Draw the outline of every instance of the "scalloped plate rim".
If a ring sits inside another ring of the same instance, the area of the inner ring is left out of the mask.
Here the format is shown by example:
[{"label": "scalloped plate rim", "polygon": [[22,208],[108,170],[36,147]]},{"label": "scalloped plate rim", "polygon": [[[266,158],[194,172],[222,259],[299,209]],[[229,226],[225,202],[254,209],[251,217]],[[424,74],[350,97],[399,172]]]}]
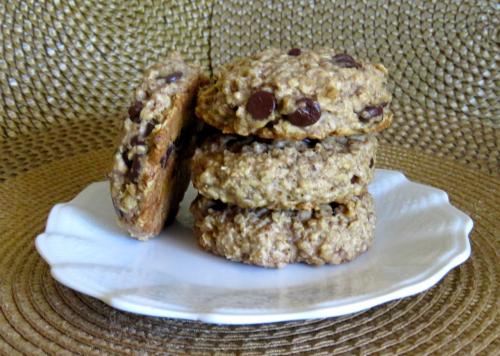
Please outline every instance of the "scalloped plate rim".
[{"label": "scalloped plate rim", "polygon": [[[44,242],[51,236],[66,237],[56,232],[49,232],[53,227],[59,213],[64,206],[69,205],[80,197],[90,188],[104,182],[95,182],[90,184],[80,192],[69,202],[56,204],[49,213],[45,232],[37,236],[35,243],[37,251],[50,266],[50,272],[53,278],[62,284],[77,291],[98,299],[110,306],[120,310],[137,314],[160,317],[168,317],[199,321],[216,324],[228,324],[237,325],[256,324],[317,318],[334,317],[359,312],[387,302],[411,296],[427,290],[439,282],[450,271],[467,260],[471,253],[470,241],[468,237],[473,227],[473,222],[471,218],[457,208],[450,204],[448,194],[443,190],[409,180],[402,172],[397,171],[377,169],[381,173],[397,176],[405,184],[414,184],[429,191],[437,191],[443,194],[447,204],[446,208],[450,210],[461,223],[460,230],[454,237],[455,241],[460,242],[460,250],[455,252],[448,261],[419,272],[417,280],[410,284],[402,287],[387,288],[376,293],[366,293],[355,297],[347,297],[351,302],[338,305],[331,305],[339,302],[339,299],[299,308],[295,307],[290,310],[264,310],[260,313],[254,311],[250,314],[235,310],[215,309],[208,312],[192,311],[182,311],[134,303],[125,297],[111,298],[106,298],[94,288],[83,288],[74,281],[65,277],[57,264],[50,264],[50,253],[45,249]],[[83,239],[80,235],[74,237]]]}]

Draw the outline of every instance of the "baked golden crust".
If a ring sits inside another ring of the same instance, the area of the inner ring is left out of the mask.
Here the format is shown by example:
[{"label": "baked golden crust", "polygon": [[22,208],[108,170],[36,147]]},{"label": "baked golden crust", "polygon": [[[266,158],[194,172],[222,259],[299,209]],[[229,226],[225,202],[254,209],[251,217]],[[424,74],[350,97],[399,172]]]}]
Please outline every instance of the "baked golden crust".
[{"label": "baked golden crust", "polygon": [[332,49],[302,50],[299,55],[290,55],[285,51],[277,49],[269,49],[249,57],[237,59],[223,66],[215,75],[211,83],[200,90],[196,110],[198,117],[225,133],[245,136],[254,135],[265,138],[300,140],[306,138],[324,139],[329,136],[348,136],[380,131],[388,127],[393,119],[389,109],[391,95],[387,88],[387,71],[383,65],[358,62],[348,55],[340,54]]},{"label": "baked golden crust", "polygon": [[266,209],[244,209],[208,199],[200,195],[192,204],[191,208],[195,221],[195,232],[200,246],[205,250],[233,261],[268,267],[282,267],[290,263],[300,262],[316,265],[344,263],[353,259],[368,249],[373,240],[375,221],[373,200],[369,193],[364,193],[343,204],[328,204],[315,211],[301,210],[285,210],[277,211]]},{"label": "baked golden crust", "polygon": [[135,94],[134,101],[124,122],[122,134],[118,148],[115,153],[113,169],[110,174],[111,194],[120,225],[126,229],[130,235],[141,240],[145,240],[159,234],[167,219],[174,217],[189,181],[189,155],[193,150],[188,147],[188,140],[182,140],[180,135],[190,137],[195,125],[194,111],[195,97],[200,84],[205,80],[200,67],[186,63],[178,54],[173,54],[164,62],[155,64],[147,69],[142,82]]}]

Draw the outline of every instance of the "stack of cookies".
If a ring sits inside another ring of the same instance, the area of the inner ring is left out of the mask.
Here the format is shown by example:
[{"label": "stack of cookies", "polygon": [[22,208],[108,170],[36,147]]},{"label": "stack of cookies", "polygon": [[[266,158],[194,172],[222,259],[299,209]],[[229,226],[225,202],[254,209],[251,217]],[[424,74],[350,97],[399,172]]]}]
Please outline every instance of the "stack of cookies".
[{"label": "stack of cookies", "polygon": [[390,125],[392,118],[387,107],[392,97],[386,87],[387,72],[383,65],[360,62],[348,55],[329,49],[313,51],[295,48],[289,51],[272,49],[228,63],[217,72],[211,83],[200,89],[196,110],[197,116],[219,131],[208,136],[196,150],[191,163],[193,183],[200,193],[190,207],[195,219],[195,230],[200,246],[206,250],[231,260],[268,267],[281,267],[289,263],[302,262],[315,265],[340,263],[352,260],[370,246],[374,235],[374,205],[366,187],[373,177],[376,146],[375,134]]}]

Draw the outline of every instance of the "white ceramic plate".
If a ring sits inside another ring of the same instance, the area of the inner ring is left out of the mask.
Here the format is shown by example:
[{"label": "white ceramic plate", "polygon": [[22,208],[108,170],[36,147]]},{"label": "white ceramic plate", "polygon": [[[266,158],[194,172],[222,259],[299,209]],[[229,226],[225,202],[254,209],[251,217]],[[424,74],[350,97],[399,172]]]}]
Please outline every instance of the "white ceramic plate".
[{"label": "white ceramic plate", "polygon": [[399,172],[378,169],[369,191],[374,195],[377,221],[374,245],[364,254],[354,261],[340,266],[313,267],[305,265],[291,265],[279,270],[261,268],[228,261],[199,250],[191,229],[192,219],[187,209],[196,192],[190,188],[186,195],[176,223],[150,242],[140,242],[129,238],[117,227],[107,182],[92,183],[70,202],[54,206],[49,216],[45,232],[37,237],[36,246],[42,257],[49,263],[53,277],[64,285],[99,299],[118,309],[148,315],[198,320],[210,323],[245,324],[337,316],[363,310],[388,301],[412,295],[427,289],[439,281],[447,272],[467,259],[470,254],[469,234],[473,225],[472,220],[449,203],[447,194],[440,190],[409,181]]}]

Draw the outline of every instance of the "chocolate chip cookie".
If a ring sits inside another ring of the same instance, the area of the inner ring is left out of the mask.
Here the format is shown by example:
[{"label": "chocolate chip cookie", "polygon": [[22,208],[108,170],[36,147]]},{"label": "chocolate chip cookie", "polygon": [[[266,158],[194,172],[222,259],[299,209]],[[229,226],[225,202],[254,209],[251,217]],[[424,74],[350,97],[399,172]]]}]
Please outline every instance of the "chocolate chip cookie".
[{"label": "chocolate chip cookie", "polygon": [[265,138],[300,140],[306,138],[324,139],[329,136],[347,136],[380,131],[389,126],[392,120],[392,115],[389,110],[391,95],[387,88],[387,69],[381,64],[373,64],[356,59],[349,55],[331,49],[305,50],[296,48],[289,51],[270,49],[246,58],[237,59],[225,65],[216,73],[212,82],[200,90],[196,111],[197,115],[209,124],[214,126],[225,133],[233,133],[244,136],[253,135]]},{"label": "chocolate chip cookie", "polygon": [[159,233],[167,220],[174,220],[180,202],[188,185],[190,175],[188,159],[191,152],[188,146],[196,126],[194,115],[195,96],[200,85],[205,79],[199,66],[187,63],[177,54],[173,54],[163,62],[151,66],[145,72],[143,80],[135,93],[134,101],[128,110],[128,115],[123,124],[123,132],[114,157],[114,163],[110,178],[112,200],[121,225],[134,237],[143,240],[153,237]]},{"label": "chocolate chip cookie", "polygon": [[373,239],[375,221],[373,199],[367,192],[343,204],[333,203],[324,205],[318,210],[287,210],[275,211],[264,208],[258,209],[243,209],[199,196],[190,207],[195,219],[195,231],[199,244],[203,249],[231,260],[267,267],[282,267],[288,263],[301,262],[314,265],[331,264],[339,264],[353,259],[368,249]]},{"label": "chocolate chip cookie", "polygon": [[373,135],[344,137],[329,137],[321,141],[310,139],[295,141],[261,139],[254,136],[245,137],[230,135],[217,135],[206,140],[196,151],[192,160],[192,177],[194,186],[206,197],[245,208],[294,209],[313,209],[333,201],[339,202],[348,200],[351,196],[362,194],[373,177],[375,152],[377,141]]}]

